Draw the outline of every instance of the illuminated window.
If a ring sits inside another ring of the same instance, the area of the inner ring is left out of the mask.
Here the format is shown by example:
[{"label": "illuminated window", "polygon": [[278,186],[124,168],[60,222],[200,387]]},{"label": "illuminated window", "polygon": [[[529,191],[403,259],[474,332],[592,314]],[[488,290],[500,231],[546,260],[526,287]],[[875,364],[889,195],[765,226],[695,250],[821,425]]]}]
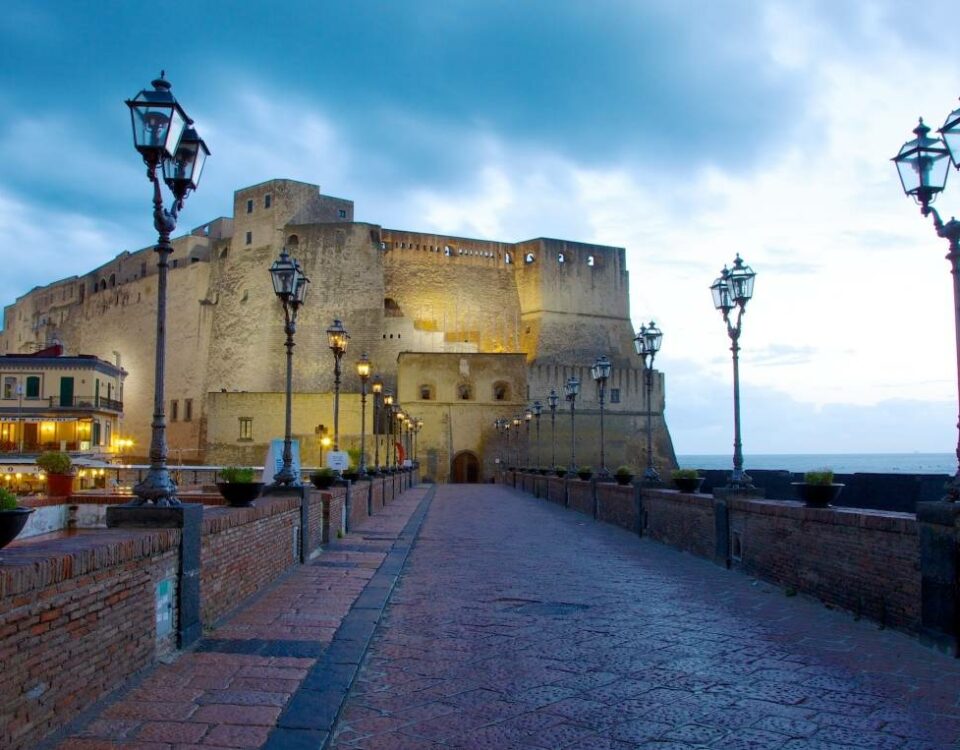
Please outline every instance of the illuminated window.
[{"label": "illuminated window", "polygon": [[239,440],[250,441],[253,439],[252,434],[252,428],[253,418],[247,417],[239,417]]}]

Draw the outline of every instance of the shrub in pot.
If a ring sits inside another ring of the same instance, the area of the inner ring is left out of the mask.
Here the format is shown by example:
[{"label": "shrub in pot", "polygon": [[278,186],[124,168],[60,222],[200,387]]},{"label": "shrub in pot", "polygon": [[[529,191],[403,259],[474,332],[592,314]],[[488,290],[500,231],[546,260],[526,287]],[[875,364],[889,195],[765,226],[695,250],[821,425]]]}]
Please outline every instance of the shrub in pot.
[{"label": "shrub in pot", "polygon": [[587,481],[591,478],[593,474],[591,466],[583,466],[578,468],[577,473],[578,477],[583,481]]},{"label": "shrub in pot", "polygon": [[627,485],[630,483],[634,476],[633,470],[628,466],[620,466],[614,473],[614,478],[619,485]]},{"label": "shrub in pot", "polygon": [[678,468],[671,473],[671,477],[675,486],[682,492],[691,493],[695,493],[699,491],[705,477],[699,476],[697,469],[690,469]]},{"label": "shrub in pot", "polygon": [[217,483],[218,490],[231,507],[248,507],[252,505],[254,500],[261,494],[264,483],[255,481],[256,471],[250,467],[224,467],[220,472],[221,481]]},{"label": "shrub in pot", "polygon": [[310,480],[313,485],[320,489],[327,489],[333,485],[337,478],[336,472],[332,469],[328,467],[324,467],[315,471],[310,474]]},{"label": "shrub in pot", "polygon": [[833,470],[828,469],[805,472],[804,482],[791,483],[797,488],[798,496],[808,507],[826,507],[836,500],[845,485],[841,483],[835,483]]},{"label": "shrub in pot", "polygon": [[566,475],[567,471],[566,467],[562,466],[557,466],[554,470],[555,474],[559,477],[563,477]]},{"label": "shrub in pot", "polygon": [[16,495],[11,491],[0,487],[0,548],[4,547],[16,538],[25,525],[30,514],[34,512],[34,509],[19,506]]},{"label": "shrub in pot", "polygon": [[72,460],[68,454],[60,451],[49,451],[40,454],[36,460],[37,466],[47,474],[47,494],[51,496],[60,496],[69,497],[73,490],[73,479]]}]

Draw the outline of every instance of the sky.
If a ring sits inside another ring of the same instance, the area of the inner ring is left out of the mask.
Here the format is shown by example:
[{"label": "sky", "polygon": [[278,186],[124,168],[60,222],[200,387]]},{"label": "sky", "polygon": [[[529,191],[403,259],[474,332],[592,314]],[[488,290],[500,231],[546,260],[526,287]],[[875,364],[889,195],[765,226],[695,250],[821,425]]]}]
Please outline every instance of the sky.
[{"label": "sky", "polygon": [[[115,0],[22,1],[0,13],[0,304],[8,304],[34,286],[90,270],[124,250],[151,244],[150,189],[131,141],[126,100],[163,70],[212,151],[200,186],[180,216],[184,230],[231,212],[233,190],[278,176],[318,183],[324,193],[354,199],[357,219],[397,228],[507,241],[547,236],[626,247],[633,322],[655,321],[665,334],[655,366],[666,374],[667,418],[677,454],[732,452],[733,410],[729,340],[708,288],[737,252],[757,272],[755,294],[744,316],[740,371],[745,453],[953,452],[957,444],[957,361],[951,279],[945,244],[902,191],[891,160],[922,115],[935,130],[959,104],[960,57],[954,53],[960,8],[954,0],[929,1],[921,12],[899,0],[752,2],[725,0],[404,0],[168,1],[159,5]],[[946,217],[960,210],[960,175],[954,174],[936,205]]]}]

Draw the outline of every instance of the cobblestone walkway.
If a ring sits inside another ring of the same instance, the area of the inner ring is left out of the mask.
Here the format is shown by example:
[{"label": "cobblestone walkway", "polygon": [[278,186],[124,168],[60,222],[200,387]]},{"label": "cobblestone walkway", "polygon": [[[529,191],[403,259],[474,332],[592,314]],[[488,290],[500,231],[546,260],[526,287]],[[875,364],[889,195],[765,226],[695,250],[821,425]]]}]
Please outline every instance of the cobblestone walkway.
[{"label": "cobblestone walkway", "polygon": [[419,750],[427,748],[572,748],[594,750],[721,748],[725,750],[918,750],[953,747],[960,733],[960,665],[904,636],[769,586],[511,490],[488,486],[440,486],[342,713],[333,744],[336,748]]},{"label": "cobblestone walkway", "polygon": [[263,747],[276,732],[282,714],[303,687],[319,657],[326,653],[333,637],[384,560],[428,490],[422,487],[409,490],[342,539],[334,542],[309,565],[298,567],[228,618],[203,638],[195,650],[184,653],[172,663],[158,666],[146,678],[91,717],[55,747],[59,750],[229,750]]}]

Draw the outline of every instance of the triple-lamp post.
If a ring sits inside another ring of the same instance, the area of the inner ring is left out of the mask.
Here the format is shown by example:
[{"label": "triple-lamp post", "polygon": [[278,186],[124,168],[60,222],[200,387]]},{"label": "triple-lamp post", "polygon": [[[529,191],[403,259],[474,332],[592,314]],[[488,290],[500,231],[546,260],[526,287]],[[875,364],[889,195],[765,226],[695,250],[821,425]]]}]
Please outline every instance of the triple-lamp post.
[{"label": "triple-lamp post", "polygon": [[375,446],[375,462],[374,473],[380,475],[379,437],[380,429],[379,417],[380,419],[380,403],[383,392],[383,381],[379,373],[372,376],[371,385],[371,391],[373,395],[373,411],[372,430]]},{"label": "triple-lamp post", "polygon": [[512,420],[512,427],[514,432],[515,452],[515,466],[517,469],[521,468],[521,444],[520,427],[523,421],[521,416],[515,415]]},{"label": "triple-lamp post", "polygon": [[418,463],[418,436],[424,425],[422,418],[416,418],[414,425],[414,435],[413,458],[415,463]]},{"label": "triple-lamp post", "polygon": [[[751,477],[744,472],[740,417],[739,374],[739,341],[742,319],[746,305],[753,295],[755,273],[737,254],[732,269],[723,268],[721,274],[711,286],[715,308],[721,311],[731,342],[733,367],[734,409],[734,442],[733,471],[729,476],[728,489],[735,491],[754,490]],[[735,323],[731,322],[731,313],[735,307],[737,311]]]},{"label": "triple-lamp post", "polygon": [[304,301],[309,280],[304,274],[297,260],[290,257],[285,246],[270,269],[274,291],[282,305],[285,323],[284,330],[286,338],[285,428],[281,470],[274,475],[271,489],[300,486],[301,482],[292,465],[292,368],[294,341],[297,314]]},{"label": "triple-lamp post", "polygon": [[559,402],[559,397],[555,389],[551,389],[547,399],[548,405],[551,415],[551,471],[555,471],[557,467],[556,464],[556,438],[555,423],[557,407]]},{"label": "triple-lamp post", "polygon": [[525,422],[525,461],[524,459],[525,468],[530,469],[530,425],[533,417],[532,408],[525,408],[523,417]]},{"label": "triple-lamp post", "polygon": [[606,355],[602,355],[595,362],[591,369],[591,375],[596,383],[600,414],[600,468],[597,476],[604,479],[610,476],[605,464],[604,410],[606,386],[611,370],[611,364]]},{"label": "triple-lamp post", "polygon": [[356,365],[356,369],[361,385],[361,435],[358,473],[360,477],[366,476],[365,441],[365,423],[366,391],[367,383],[370,378],[371,372],[371,363],[366,353],[362,354]]},{"label": "triple-lamp post", "polygon": [[[154,411],[151,425],[150,468],[144,480],[134,487],[135,499],[126,505],[136,506],[152,503],[156,506],[180,506],[176,486],[167,469],[167,446],[165,430],[164,389],[166,309],[168,258],[173,251],[170,238],[187,195],[196,188],[209,150],[194,128],[193,123],[171,92],[171,86],[161,71],[160,77],[152,82],[153,90],[142,89],[133,99],[125,102],[130,110],[135,148],[140,153],[147,168],[147,177],[153,185],[153,212],[154,226],[158,233],[158,241],[155,247],[158,257],[157,314],[155,352]],[[162,171],[163,179],[173,197],[171,209],[165,209],[158,170]]]},{"label": "triple-lamp post", "polygon": [[[339,319],[335,319],[326,332],[328,337],[328,345],[334,356],[335,365],[334,374],[334,443],[333,450],[339,452],[339,402],[341,379],[341,361],[346,351],[348,343],[350,337]],[[342,476],[342,472],[338,469],[338,475]]]},{"label": "triple-lamp post", "polygon": [[575,458],[575,402],[580,390],[580,380],[574,376],[569,377],[564,386],[565,398],[570,404],[571,426],[571,460],[568,469],[568,474],[575,474],[577,470]]},{"label": "triple-lamp post", "polygon": [[652,320],[648,326],[642,325],[634,340],[636,351],[641,358],[643,363],[645,383],[645,392],[647,411],[646,429],[647,447],[647,464],[642,477],[643,482],[654,483],[661,481],[659,475],[653,464],[652,425],[652,401],[653,367],[655,357],[659,350],[662,342],[662,333]]},{"label": "triple-lamp post", "polygon": [[386,388],[383,392],[383,412],[382,416],[385,416],[389,427],[386,434],[385,457],[385,465],[388,470],[392,468],[391,459],[393,449],[391,444],[393,429],[394,399],[393,392]]}]

